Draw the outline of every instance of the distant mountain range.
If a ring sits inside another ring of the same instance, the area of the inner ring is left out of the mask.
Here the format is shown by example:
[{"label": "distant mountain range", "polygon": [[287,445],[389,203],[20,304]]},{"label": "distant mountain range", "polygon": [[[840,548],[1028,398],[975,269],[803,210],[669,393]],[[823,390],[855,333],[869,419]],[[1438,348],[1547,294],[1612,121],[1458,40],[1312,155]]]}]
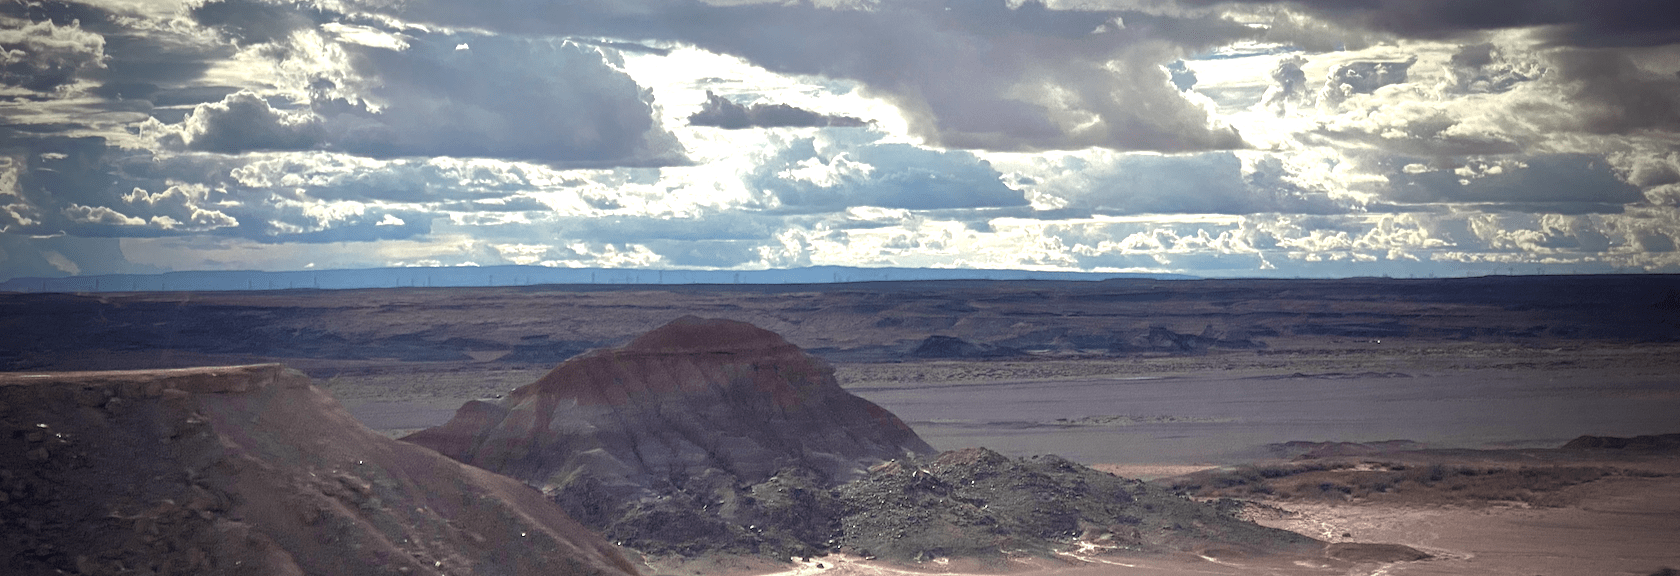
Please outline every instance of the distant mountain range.
[{"label": "distant mountain range", "polygon": [[0,283],[0,291],[27,292],[227,291],[301,289],[350,289],[412,287],[518,286],[548,284],[658,285],[663,284],[815,284],[857,282],[947,280],[1078,280],[1095,281],[1114,278],[1191,279],[1196,277],[1170,274],[1100,273],[1014,270],[840,267],[830,266],[761,270],[669,270],[585,268],[556,268],[536,266],[488,266],[480,267],[418,267],[271,272],[259,271],[194,271],[153,274],[123,274],[50,278],[16,278]]}]

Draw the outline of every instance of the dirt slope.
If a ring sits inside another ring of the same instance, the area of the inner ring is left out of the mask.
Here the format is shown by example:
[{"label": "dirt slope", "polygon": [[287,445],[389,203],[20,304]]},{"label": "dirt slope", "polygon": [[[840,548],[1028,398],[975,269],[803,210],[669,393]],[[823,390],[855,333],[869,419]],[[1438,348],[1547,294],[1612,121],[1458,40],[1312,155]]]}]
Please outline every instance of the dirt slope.
[{"label": "dirt slope", "polygon": [[511,479],[460,464],[423,448],[387,439],[364,428],[300,373],[275,364],[220,368],[43,374],[0,374],[0,509],[4,510],[0,541],[0,573],[24,575],[41,574],[486,574],[628,575],[637,573],[615,548],[577,524],[535,491]]},{"label": "dirt slope", "polygon": [[[839,388],[831,367],[771,332],[741,322],[682,317],[619,348],[601,350],[564,362],[538,381],[517,390],[498,403],[477,401],[466,404],[449,423],[404,438],[464,462],[521,479],[544,490],[582,521],[645,550],[770,552],[778,555],[825,544],[826,535],[814,530],[808,501],[797,511],[772,509],[751,495],[754,484],[793,484],[818,491],[861,475],[868,467],[890,459],[933,452],[907,425],[885,410]],[[762,525],[772,515],[781,519],[767,535]]]}]

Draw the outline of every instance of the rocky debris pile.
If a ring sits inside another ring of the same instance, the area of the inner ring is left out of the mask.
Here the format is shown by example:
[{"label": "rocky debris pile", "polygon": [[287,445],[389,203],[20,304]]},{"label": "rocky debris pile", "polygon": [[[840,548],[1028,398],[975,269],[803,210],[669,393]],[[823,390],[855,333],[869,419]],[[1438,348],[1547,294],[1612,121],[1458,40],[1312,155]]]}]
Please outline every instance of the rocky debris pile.
[{"label": "rocky debris pile", "polygon": [[21,575],[74,574],[241,574],[266,575],[341,574],[515,574],[626,575],[637,572],[615,548],[573,521],[537,492],[513,480],[468,467],[418,447],[390,440],[361,426],[304,375],[276,364],[235,367],[47,374],[0,374],[0,573]]},{"label": "rocky debris pile", "polygon": [[604,532],[611,539],[646,552],[694,553],[717,551],[771,554],[782,558],[827,547],[836,504],[831,489],[881,462],[934,451],[893,414],[840,388],[831,367],[775,334],[743,322],[683,317],[639,337],[622,348],[598,350],[564,362],[542,378],[496,403],[476,401],[463,406],[449,423],[404,438],[463,462],[522,480],[537,487],[581,521]]},{"label": "rocky debris pile", "polygon": [[934,335],[924,340],[909,353],[909,357],[925,359],[970,359],[1015,357],[1025,355],[1023,351],[1010,347],[971,342],[957,337]]},{"label": "rocky debris pile", "polygon": [[1576,438],[1565,444],[1561,448],[1574,450],[1601,449],[1643,451],[1663,452],[1680,450],[1680,432],[1675,434],[1645,435],[1630,437],[1606,437],[1586,435]]},{"label": "rocky debris pile", "polygon": [[942,453],[934,457],[904,459],[877,467],[869,476],[841,487],[839,493],[845,512],[837,542],[863,555],[903,561],[917,561],[945,557],[1003,558],[1008,555],[1049,555],[1059,550],[1076,549],[1153,553],[1214,549],[1272,553],[1287,552],[1315,555],[1324,547],[1321,542],[1296,533],[1263,527],[1240,519],[1214,505],[1192,501],[1157,486],[1098,471],[1053,455],[1013,459],[981,447]]}]

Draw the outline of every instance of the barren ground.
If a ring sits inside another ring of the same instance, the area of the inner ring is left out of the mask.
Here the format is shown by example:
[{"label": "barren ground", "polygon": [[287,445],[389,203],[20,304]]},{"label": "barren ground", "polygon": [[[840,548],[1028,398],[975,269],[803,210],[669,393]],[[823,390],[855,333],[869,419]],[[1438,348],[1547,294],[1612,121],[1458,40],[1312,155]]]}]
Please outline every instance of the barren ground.
[{"label": "barren ground", "polygon": [[[8,370],[110,369],[280,361],[309,372],[367,426],[393,436],[443,422],[465,400],[495,396],[535,380],[566,356],[590,347],[614,344],[683,314],[740,319],[772,330],[834,362],[842,385],[900,415],[938,449],[983,445],[1011,455],[1050,452],[1127,475],[1171,483],[1181,474],[1289,457],[1268,446],[1292,440],[1364,442],[1403,439],[1446,451],[1407,456],[1468,468],[1539,466],[1637,470],[1523,492],[1444,487],[1306,498],[1299,486],[1277,485],[1287,494],[1230,493],[1280,510],[1258,520],[1332,540],[1402,543],[1437,555],[1432,561],[1358,566],[1358,574],[1651,574],[1680,560],[1680,455],[1616,453],[1524,456],[1584,434],[1622,436],[1680,431],[1680,277],[1563,277],[1526,279],[1045,283],[920,283],[782,287],[552,287],[187,294],[0,295],[0,363]],[[1348,570],[1282,559],[1101,557],[1006,567],[929,563],[913,568],[932,573],[1038,569],[1071,574],[1344,574]],[[908,353],[931,334],[1033,352],[1029,357],[913,359]],[[794,573],[890,574],[902,568],[831,556],[797,566]],[[660,565],[654,572],[777,571],[786,567]]]}]

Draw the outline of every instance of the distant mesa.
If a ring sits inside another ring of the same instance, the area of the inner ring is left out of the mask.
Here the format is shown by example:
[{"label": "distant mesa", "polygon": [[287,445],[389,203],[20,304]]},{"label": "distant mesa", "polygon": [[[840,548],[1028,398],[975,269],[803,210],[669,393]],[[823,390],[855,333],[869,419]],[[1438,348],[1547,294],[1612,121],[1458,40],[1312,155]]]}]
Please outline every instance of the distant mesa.
[{"label": "distant mesa", "polygon": [[967,359],[1011,357],[1025,355],[1023,351],[1013,348],[972,342],[956,337],[933,335],[922,341],[909,355],[914,358],[931,359]]},{"label": "distant mesa", "polygon": [[272,364],[233,367],[35,374],[0,374],[0,508],[8,525],[0,534],[0,573],[24,575],[211,574],[298,576],[305,574],[555,574],[579,576],[630,576],[638,572],[613,546],[567,517],[560,508],[516,481],[454,462],[429,450],[392,440],[363,427],[300,372]]},{"label": "distant mesa", "polygon": [[1210,324],[1199,334],[1189,334],[1179,333],[1162,326],[1152,326],[1147,332],[1116,340],[1110,347],[1110,352],[1118,354],[1141,352],[1149,352],[1182,354],[1186,353],[1195,354],[1205,353],[1210,349],[1247,349],[1266,348],[1265,344],[1250,339],[1229,337],[1219,334]]},{"label": "distant mesa", "polygon": [[1664,452],[1671,451],[1680,451],[1680,433],[1657,435],[1643,435],[1631,437],[1615,437],[1583,435],[1563,445],[1562,449],[1583,450],[1592,449]]}]

